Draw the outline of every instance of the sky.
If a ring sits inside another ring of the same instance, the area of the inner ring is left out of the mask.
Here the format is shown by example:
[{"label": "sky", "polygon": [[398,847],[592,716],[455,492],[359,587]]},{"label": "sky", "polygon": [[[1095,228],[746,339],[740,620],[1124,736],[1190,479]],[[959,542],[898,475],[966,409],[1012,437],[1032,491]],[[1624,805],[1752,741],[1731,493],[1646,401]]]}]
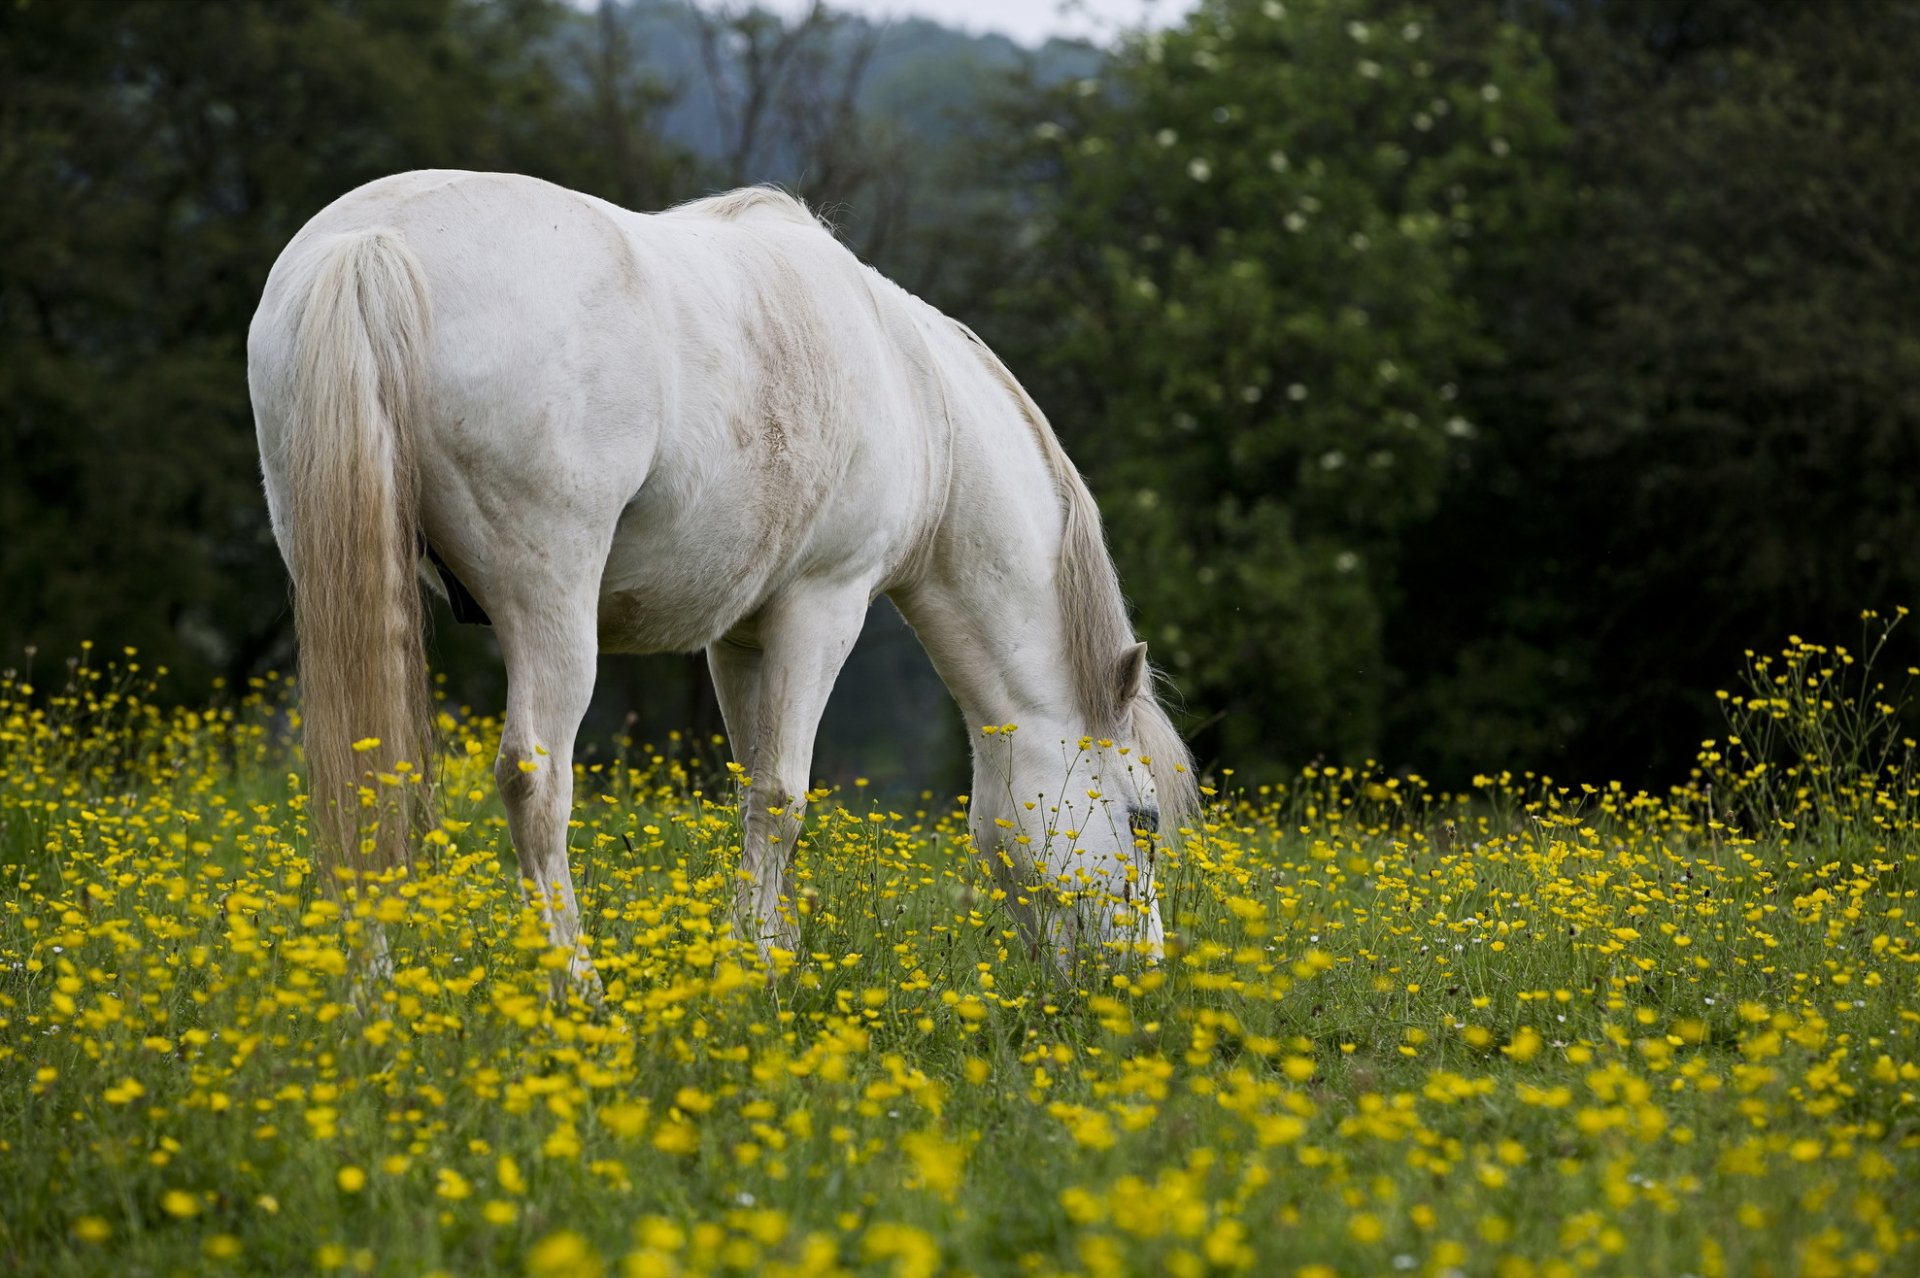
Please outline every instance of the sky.
[{"label": "sky", "polygon": [[[1194,0],[1053,0],[832,0],[832,7],[862,13],[872,18],[923,17],[975,33],[992,31],[1011,36],[1024,44],[1038,44],[1050,36],[1067,35],[1102,40],[1122,28],[1145,24],[1159,26],[1175,22],[1196,6]],[[806,0],[780,0],[769,6],[778,9],[804,9]]]}]

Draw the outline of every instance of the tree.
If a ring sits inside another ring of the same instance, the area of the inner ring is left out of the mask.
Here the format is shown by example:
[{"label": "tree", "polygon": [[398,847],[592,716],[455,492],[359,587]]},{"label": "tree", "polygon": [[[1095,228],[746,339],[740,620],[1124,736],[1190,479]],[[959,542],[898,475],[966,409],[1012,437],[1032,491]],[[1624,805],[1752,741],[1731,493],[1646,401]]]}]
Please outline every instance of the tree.
[{"label": "tree", "polygon": [[405,168],[438,165],[512,169],[563,178],[579,173],[595,144],[548,56],[550,35],[569,12],[548,0],[248,0],[244,3],[25,3],[0,7],[0,14],[0,351],[0,651],[73,652],[84,638],[136,644],[171,665],[241,675],[284,657],[288,636],[285,578],[267,530],[244,382],[244,335],[269,265],[298,227],[334,197],[363,182]]},{"label": "tree", "polygon": [[1073,454],[1091,470],[1145,635],[1184,693],[1207,751],[1245,763],[1376,750],[1394,680],[1383,656],[1405,531],[1435,510],[1451,458],[1476,428],[1458,400],[1463,368],[1492,358],[1478,310],[1462,286],[1480,244],[1512,236],[1526,216],[1525,187],[1551,181],[1558,134],[1545,64],[1528,39],[1474,9],[1336,0],[1207,0],[1182,28],[1125,45],[1104,75],[1056,92],[1031,132],[1022,176],[1046,183],[1027,269],[999,298],[1024,320],[1006,331]]},{"label": "tree", "polygon": [[1909,5],[1867,0],[1820,8],[1722,0],[1684,4],[1646,2],[1529,6],[1526,17],[1556,57],[1580,200],[1513,272],[1473,284],[1508,356],[1504,369],[1471,379],[1475,417],[1488,428],[1469,471],[1416,539],[1417,587],[1478,546],[1514,547],[1461,589],[1415,591],[1425,644],[1408,643],[1400,654],[1413,682],[1399,733],[1419,757],[1446,756],[1463,768],[1463,743],[1512,756],[1553,757],[1589,775],[1652,780],[1684,770],[1700,740],[1721,730],[1711,691],[1730,682],[1744,649],[1773,650],[1790,632],[1844,639],[1860,609],[1913,601],[1920,583],[1911,547],[1920,543],[1920,345],[1912,335],[1920,272],[1912,228],[1920,224],[1920,111],[1911,71],[1920,55],[1920,18]]},{"label": "tree", "polygon": [[906,140],[860,109],[867,78],[885,31],[816,0],[792,19],[758,5],[720,5],[694,11],[702,59],[722,141],[715,173],[722,187],[774,180],[826,213],[857,211],[857,224],[846,227],[852,247],[867,257],[883,256],[908,219],[915,177]]},{"label": "tree", "polygon": [[562,61],[584,79],[589,117],[585,127],[592,144],[582,155],[578,182],[620,206],[646,212],[689,190],[693,184],[694,157],[665,140],[655,126],[655,118],[674,103],[678,91],[647,72],[629,20],[613,0],[601,0],[590,24],[577,24],[568,43],[571,56]]}]

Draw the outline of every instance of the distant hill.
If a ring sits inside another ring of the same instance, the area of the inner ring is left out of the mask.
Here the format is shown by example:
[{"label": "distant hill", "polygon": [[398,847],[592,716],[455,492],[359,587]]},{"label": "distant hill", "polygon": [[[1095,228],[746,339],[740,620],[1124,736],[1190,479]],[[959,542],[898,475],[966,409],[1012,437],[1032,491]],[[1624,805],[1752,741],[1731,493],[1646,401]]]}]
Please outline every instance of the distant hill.
[{"label": "distant hill", "polygon": [[[886,119],[895,127],[932,144],[944,143],[955,131],[955,123],[972,113],[1011,73],[1025,67],[1039,83],[1049,84],[1093,74],[1102,62],[1103,52],[1089,43],[1056,39],[1032,49],[998,34],[974,35],[922,18],[880,24],[858,15],[844,15],[827,36],[826,58],[838,64],[862,41],[878,39],[858,99],[863,112]],[[697,7],[686,0],[630,0],[617,11],[640,64],[675,100],[659,115],[659,127],[670,140],[705,158],[716,155],[724,146],[711,81],[701,53]]]}]

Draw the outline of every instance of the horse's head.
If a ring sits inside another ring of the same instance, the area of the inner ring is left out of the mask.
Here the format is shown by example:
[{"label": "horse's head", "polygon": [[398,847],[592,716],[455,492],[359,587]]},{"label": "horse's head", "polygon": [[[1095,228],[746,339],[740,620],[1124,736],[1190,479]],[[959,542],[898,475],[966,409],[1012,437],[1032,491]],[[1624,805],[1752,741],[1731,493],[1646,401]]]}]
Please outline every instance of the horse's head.
[{"label": "horse's head", "polygon": [[989,725],[977,743],[973,823],[975,843],[1029,937],[1051,949],[1064,968],[1088,959],[1113,963],[1160,958],[1165,940],[1158,898],[1158,877],[1165,851],[1193,810],[1193,786],[1185,749],[1151,691],[1143,643],[1122,652],[1113,669],[1116,708],[1102,728],[1064,732],[1041,725]]}]

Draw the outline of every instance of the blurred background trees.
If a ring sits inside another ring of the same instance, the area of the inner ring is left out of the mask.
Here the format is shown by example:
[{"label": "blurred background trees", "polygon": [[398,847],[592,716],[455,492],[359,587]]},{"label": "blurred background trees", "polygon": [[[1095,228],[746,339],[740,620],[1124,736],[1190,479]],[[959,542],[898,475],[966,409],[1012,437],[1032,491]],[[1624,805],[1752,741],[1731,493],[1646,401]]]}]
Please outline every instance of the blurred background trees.
[{"label": "blurred background trees", "polygon": [[[0,660],[56,660],[90,638],[174,666],[181,696],[288,661],[285,577],[266,531],[244,385],[244,333],[268,266],[297,226],[335,196],[387,171],[433,165],[526,171],[645,210],[742,181],[779,180],[827,213],[856,252],[984,333],[1032,388],[1100,496],[1142,634],[1172,678],[1202,755],[1257,773],[1326,756],[1458,778],[1506,765],[1651,783],[1685,767],[1744,648],[1848,631],[1859,608],[1913,601],[1920,531],[1920,278],[1920,12],[1889,0],[1792,7],[1751,0],[1206,0],[1181,25],[1104,48],[1058,41],[1034,50],[913,20],[882,26],[845,11],[655,0],[247,0],[158,4],[29,0],[0,12]],[[938,684],[883,605],[829,715],[822,770],[928,780],[961,755]],[[634,708],[655,725],[709,726],[696,663],[670,657],[606,670],[599,730]],[[439,619],[440,663],[460,697],[498,704],[488,636]]]},{"label": "blurred background trees", "polygon": [[[0,610],[0,652],[34,643],[57,658],[86,638],[135,646],[201,680],[213,671],[237,676],[288,658],[287,587],[263,518],[245,377],[245,333],[271,261],[305,219],[352,186],[399,169],[429,165],[507,168],[608,181],[607,111],[591,111],[588,91],[569,85],[550,50],[560,12],[543,3],[382,0],[367,5],[285,0],[245,4],[21,4],[0,10]],[[661,174],[632,185],[636,195],[664,198],[672,187]]]},{"label": "blurred background trees", "polygon": [[[1794,630],[1829,639],[1857,635],[1860,608],[1912,602],[1920,582],[1914,476],[1920,473],[1920,332],[1912,299],[1920,281],[1920,81],[1907,71],[1920,53],[1920,8],[1851,0],[1824,6],[1595,0],[1566,6],[1541,3],[1525,12],[1553,58],[1570,142],[1563,160],[1575,199],[1550,223],[1555,233],[1512,245],[1515,255],[1476,284],[1504,362],[1470,380],[1483,435],[1430,529],[1421,534],[1396,664],[1407,680],[1406,719],[1389,734],[1414,755],[1501,743],[1506,763],[1562,756],[1621,776],[1670,773],[1718,725],[1702,701],[1748,647],[1774,650]],[[1898,665],[1920,658],[1909,634]]]},{"label": "blurred background trees", "polygon": [[1530,202],[1553,198],[1559,135],[1547,66],[1523,33],[1482,16],[1436,28],[1413,7],[1238,4],[1205,5],[1185,27],[1122,49],[1103,74],[1056,90],[1027,150],[1031,188],[1043,192],[1033,270],[1018,272],[982,312],[1007,346],[1033,353],[1024,367],[1078,457],[1097,475],[1113,541],[1157,656],[1193,705],[1207,707],[1197,745],[1224,758],[1351,756],[1380,748],[1391,681],[1384,650],[1408,531],[1434,514],[1453,454],[1476,429],[1460,396],[1464,370],[1496,355],[1468,279],[1479,242],[1527,235]]}]

